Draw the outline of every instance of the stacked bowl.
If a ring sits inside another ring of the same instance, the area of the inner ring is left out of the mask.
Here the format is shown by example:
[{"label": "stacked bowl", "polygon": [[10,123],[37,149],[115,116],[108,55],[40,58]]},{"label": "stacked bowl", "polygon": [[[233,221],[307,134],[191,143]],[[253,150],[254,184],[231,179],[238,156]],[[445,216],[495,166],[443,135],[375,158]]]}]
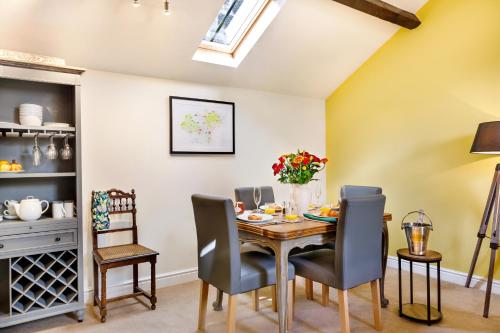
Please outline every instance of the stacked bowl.
[{"label": "stacked bowl", "polygon": [[20,124],[24,126],[42,126],[43,111],[43,107],[39,105],[33,104],[21,104],[19,107],[19,112]]}]

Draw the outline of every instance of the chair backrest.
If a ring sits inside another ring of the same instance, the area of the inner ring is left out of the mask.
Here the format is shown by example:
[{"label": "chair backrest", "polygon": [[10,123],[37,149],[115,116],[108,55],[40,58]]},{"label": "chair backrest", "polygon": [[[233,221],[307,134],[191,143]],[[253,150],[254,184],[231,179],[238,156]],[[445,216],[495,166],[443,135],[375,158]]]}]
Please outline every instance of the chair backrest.
[{"label": "chair backrest", "polygon": [[345,185],[341,188],[340,194],[341,200],[347,198],[357,197],[361,197],[373,195],[382,194],[382,188],[378,187],[367,186]]},{"label": "chair backrest", "polygon": [[195,194],[192,199],[197,236],[198,253],[198,275],[200,279],[231,295],[239,292],[241,276],[240,247],[237,227],[235,223],[236,219],[235,212],[232,200],[224,198]]},{"label": "chair backrest", "polygon": [[[132,220],[132,227],[114,229],[100,230],[96,230],[94,227],[94,223],[92,223],[92,234],[93,248],[94,250],[98,248],[98,235],[102,234],[120,232],[132,232],[132,244],[138,244],[138,234],[136,220],[136,213],[137,213],[135,200],[136,196],[134,188],[128,193],[114,188],[107,191],[110,203],[108,211],[110,215],[121,214],[131,214]],[[92,201],[96,192],[92,190]]]},{"label": "chair backrest", "polygon": [[[251,210],[257,208],[255,204],[253,195],[254,191],[254,187],[241,187],[235,189],[235,197],[236,201],[244,203],[246,209]],[[261,206],[267,202],[274,203],[275,201],[273,189],[271,186],[261,186]]]},{"label": "chair backrest", "polygon": [[337,230],[335,248],[335,262],[336,284],[335,288],[345,290],[378,279],[382,277],[382,234],[385,200],[386,200],[384,195],[379,194],[365,197],[356,197],[343,199],[341,203],[339,221],[337,226]]}]

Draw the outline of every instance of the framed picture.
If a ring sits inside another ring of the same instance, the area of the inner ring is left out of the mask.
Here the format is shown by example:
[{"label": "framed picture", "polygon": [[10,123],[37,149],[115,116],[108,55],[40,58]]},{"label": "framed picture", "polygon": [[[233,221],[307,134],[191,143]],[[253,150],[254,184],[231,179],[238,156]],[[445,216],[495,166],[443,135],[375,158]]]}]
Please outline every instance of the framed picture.
[{"label": "framed picture", "polygon": [[231,102],[227,102],[172,96],[170,98],[170,154],[235,154],[235,104]]}]

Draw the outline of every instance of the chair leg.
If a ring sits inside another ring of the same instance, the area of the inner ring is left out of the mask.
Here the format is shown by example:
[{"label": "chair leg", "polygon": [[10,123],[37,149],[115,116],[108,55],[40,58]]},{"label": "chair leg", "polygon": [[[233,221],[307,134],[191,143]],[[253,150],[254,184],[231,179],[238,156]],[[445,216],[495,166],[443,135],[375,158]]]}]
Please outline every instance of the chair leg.
[{"label": "chair leg", "polygon": [[383,329],[381,314],[380,290],[380,280],[378,279],[371,282],[372,302],[373,312],[375,327],[379,331]]},{"label": "chair leg", "polygon": [[133,267],[133,291],[134,293],[138,291],[138,264],[134,264]]},{"label": "chair leg", "polygon": [[315,299],[314,298],[313,287],[313,281],[309,279],[305,279],[305,285],[306,299],[311,300]]},{"label": "chair leg", "polygon": [[338,290],[339,311],[341,326],[341,332],[344,333],[350,333],[349,313],[348,304],[348,297],[347,290],[342,290]]},{"label": "chair leg", "polygon": [[287,329],[290,330],[292,329],[293,318],[294,304],[294,295],[293,297],[294,289],[294,280],[289,280],[288,283],[287,307]]},{"label": "chair leg", "polygon": [[101,303],[99,307],[100,309],[101,322],[103,323],[106,321],[107,309],[106,291],[107,283],[107,279],[106,281],[107,275],[107,268],[105,268],[101,267],[101,295],[100,299]]},{"label": "chair leg", "polygon": [[296,294],[296,280],[295,278],[292,282],[292,289],[293,287],[292,294],[293,311],[292,314],[294,318],[295,315],[295,310]]},{"label": "chair leg", "polygon": [[253,307],[256,312],[260,311],[259,310],[259,289],[257,289],[252,292],[253,303]]},{"label": "chair leg", "polygon": [[271,290],[272,296],[272,308],[274,312],[276,312],[278,311],[277,304],[277,292],[276,285],[272,285],[271,287],[272,291]]},{"label": "chair leg", "polygon": [[[157,298],[156,295],[156,255],[151,261],[151,300],[150,298],[151,304],[151,309],[154,310],[156,309]],[[137,289],[138,287],[138,276],[137,278]]]},{"label": "chair leg", "polygon": [[95,306],[99,305],[97,303],[97,299],[99,295],[99,287],[98,268],[97,261],[93,260],[93,270],[94,288],[93,286],[94,292],[94,296],[93,305]]},{"label": "chair leg", "polygon": [[326,307],[329,305],[329,287],[328,285],[322,284],[322,305]]},{"label": "chair leg", "polygon": [[236,332],[236,311],[237,299],[237,295],[229,295],[228,304],[228,310],[227,329],[227,333],[232,333]]},{"label": "chair leg", "polygon": [[199,307],[198,326],[198,330],[203,331],[205,330],[206,315],[207,307],[208,295],[209,285],[206,281],[200,280],[200,288]]}]

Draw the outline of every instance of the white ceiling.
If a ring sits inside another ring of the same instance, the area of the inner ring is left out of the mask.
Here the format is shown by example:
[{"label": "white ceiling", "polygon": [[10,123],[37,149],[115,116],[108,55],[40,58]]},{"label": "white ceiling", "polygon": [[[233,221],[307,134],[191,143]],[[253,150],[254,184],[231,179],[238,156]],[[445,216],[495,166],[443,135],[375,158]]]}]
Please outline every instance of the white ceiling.
[{"label": "white ceiling", "polygon": [[[396,32],[397,26],[359,12],[330,0],[288,0],[279,14],[247,57],[237,69],[192,61],[191,58],[224,0],[171,0],[172,15],[167,17],[162,14],[162,0],[142,0],[143,5],[139,8],[133,8],[130,0],[0,0],[0,48],[50,55],[65,58],[68,64],[93,69],[236,87],[256,89],[317,98],[325,98],[352,73],[389,38]],[[415,13],[427,0],[391,0],[390,3]]]}]

